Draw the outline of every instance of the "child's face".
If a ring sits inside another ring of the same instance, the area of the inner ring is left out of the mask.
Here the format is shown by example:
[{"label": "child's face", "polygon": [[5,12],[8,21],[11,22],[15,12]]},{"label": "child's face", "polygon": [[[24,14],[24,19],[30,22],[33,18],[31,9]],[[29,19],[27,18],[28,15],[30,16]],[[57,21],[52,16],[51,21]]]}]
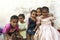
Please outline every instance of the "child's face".
[{"label": "child's face", "polygon": [[35,18],[36,16],[36,12],[32,12],[31,16]]},{"label": "child's face", "polygon": [[10,24],[14,27],[16,27],[18,24],[18,19],[12,19],[10,22]]},{"label": "child's face", "polygon": [[42,10],[42,14],[43,16],[47,16],[48,14],[47,10]]},{"label": "child's face", "polygon": [[20,22],[23,22],[24,20],[25,19],[21,16],[19,17],[18,17]]},{"label": "child's face", "polygon": [[37,15],[41,15],[41,10],[39,9],[37,9]]}]

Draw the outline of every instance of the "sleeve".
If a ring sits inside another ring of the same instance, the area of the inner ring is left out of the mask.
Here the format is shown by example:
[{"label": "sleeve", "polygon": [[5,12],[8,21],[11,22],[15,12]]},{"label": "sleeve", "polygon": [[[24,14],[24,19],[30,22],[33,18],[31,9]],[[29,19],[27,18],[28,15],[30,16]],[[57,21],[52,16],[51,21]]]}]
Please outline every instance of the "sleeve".
[{"label": "sleeve", "polygon": [[3,28],[3,33],[7,33],[9,30],[9,25],[5,25],[4,30]]},{"label": "sleeve", "polygon": [[16,26],[16,30],[19,31],[19,26]]}]

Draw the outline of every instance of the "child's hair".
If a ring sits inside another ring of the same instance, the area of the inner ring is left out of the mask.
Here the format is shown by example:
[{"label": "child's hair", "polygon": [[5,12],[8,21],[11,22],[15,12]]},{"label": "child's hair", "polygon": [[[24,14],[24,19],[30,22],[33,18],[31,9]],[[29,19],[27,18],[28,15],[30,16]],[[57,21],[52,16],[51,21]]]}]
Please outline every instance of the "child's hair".
[{"label": "child's hair", "polygon": [[42,12],[42,9],[43,8],[39,7],[35,10],[39,10],[38,9]]},{"label": "child's hair", "polygon": [[47,10],[48,14],[49,12],[49,8],[45,6],[41,8],[43,9],[41,10]]},{"label": "child's hair", "polygon": [[18,19],[18,16],[14,15],[12,15],[10,19],[10,20],[15,19],[19,20]]},{"label": "child's hair", "polygon": [[36,10],[32,10],[31,13],[32,15],[32,12],[36,12],[37,14],[37,11]]},{"label": "child's hair", "polygon": [[23,17],[25,20],[25,15],[23,14],[19,14],[18,17]]}]

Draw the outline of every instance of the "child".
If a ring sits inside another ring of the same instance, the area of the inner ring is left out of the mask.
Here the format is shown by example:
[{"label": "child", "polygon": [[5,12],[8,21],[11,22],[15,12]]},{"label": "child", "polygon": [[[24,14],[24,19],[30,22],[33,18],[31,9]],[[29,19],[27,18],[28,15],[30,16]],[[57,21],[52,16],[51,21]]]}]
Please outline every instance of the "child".
[{"label": "child", "polygon": [[27,38],[28,36],[27,40],[34,40],[33,37],[35,33],[35,31],[32,31],[35,29],[36,25],[36,15],[37,11],[36,10],[32,10],[30,16],[30,18],[28,20],[28,25],[27,34]]},{"label": "child", "polygon": [[12,15],[14,16],[11,16],[10,21],[11,22],[6,25],[5,24],[5,29],[4,27],[3,32],[5,36],[5,40],[12,40],[12,37],[14,33],[19,31],[18,24],[18,17],[16,15]]},{"label": "child", "polygon": [[42,16],[40,20],[41,25],[39,26],[39,30],[38,28],[34,36],[34,40],[60,40],[60,34],[51,24],[51,23],[54,19],[54,17],[50,16],[49,15],[49,8],[47,7],[43,7],[42,10]]},{"label": "child", "polygon": [[23,14],[19,14],[18,16],[19,20],[18,24],[20,29],[20,33],[22,37],[23,35],[23,40],[26,40],[26,35],[27,23],[23,20],[25,19],[25,15]]},{"label": "child", "polygon": [[38,8],[36,9],[37,13],[37,16],[41,16],[42,15],[41,11],[42,13],[42,8]]},{"label": "child", "polygon": [[42,15],[42,8],[37,8],[37,18],[36,16],[37,20],[37,23],[36,21],[37,29],[36,27],[34,31],[36,31],[40,24],[40,18]]}]

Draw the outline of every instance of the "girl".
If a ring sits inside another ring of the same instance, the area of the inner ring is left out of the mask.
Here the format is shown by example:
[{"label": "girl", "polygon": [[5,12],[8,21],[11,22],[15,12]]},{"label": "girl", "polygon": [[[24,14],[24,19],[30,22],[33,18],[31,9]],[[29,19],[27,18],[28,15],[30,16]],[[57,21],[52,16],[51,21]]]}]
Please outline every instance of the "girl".
[{"label": "girl", "polygon": [[36,9],[37,13],[37,16],[41,16],[42,15],[41,11],[42,13],[42,8],[38,8]]},{"label": "girl", "polygon": [[48,12],[49,14],[49,8],[47,7],[43,7],[42,10],[42,17],[40,18],[40,22],[41,24],[37,30],[34,36],[34,40],[60,40],[60,34],[59,33],[51,24],[54,19],[54,17],[50,16],[49,16]]},{"label": "girl", "polygon": [[25,19],[25,15],[23,14],[19,14],[18,16],[19,20],[18,25],[19,25],[20,33],[23,38],[23,40],[26,40],[26,35],[27,23],[23,20]]},{"label": "girl", "polygon": [[[5,24],[5,29],[4,27],[3,32],[5,36],[5,40],[13,40],[12,36],[13,38],[13,34],[14,34],[19,31],[18,24],[18,17],[16,15],[12,15],[14,16],[11,16],[10,21],[11,22],[6,25]],[[15,38],[15,40],[16,40],[16,39]]]},{"label": "girl", "polygon": [[32,10],[30,16],[30,18],[28,20],[28,25],[27,34],[27,38],[28,36],[27,40],[34,40],[33,37],[35,33],[35,31],[32,31],[35,29],[36,25],[36,15],[37,11],[36,10]]},{"label": "girl", "polygon": [[42,13],[42,8],[37,8],[36,12],[37,10],[37,15],[36,20],[37,18],[36,26],[34,30],[35,31],[39,28],[40,22],[40,18],[42,14],[41,11]]}]

